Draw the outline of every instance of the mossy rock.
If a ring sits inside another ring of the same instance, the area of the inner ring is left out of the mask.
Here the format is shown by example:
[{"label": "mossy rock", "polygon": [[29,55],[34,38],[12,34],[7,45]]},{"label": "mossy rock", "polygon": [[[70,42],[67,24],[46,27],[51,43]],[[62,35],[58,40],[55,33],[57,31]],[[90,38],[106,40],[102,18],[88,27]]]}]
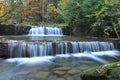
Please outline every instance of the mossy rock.
[{"label": "mossy rock", "polygon": [[[104,65],[92,68],[89,69],[84,71],[84,73],[80,76],[82,79],[83,80],[114,80],[113,78],[115,77],[116,79],[115,80],[119,80],[120,78],[120,74],[119,76],[120,72],[120,67],[119,69],[120,65],[119,67],[118,65],[120,62],[116,62],[114,63],[106,64]],[[116,72],[118,73],[115,73]]]},{"label": "mossy rock", "polygon": [[81,76],[82,80],[108,80],[107,77],[103,74],[105,73],[99,74],[101,73],[98,73],[96,69],[100,68],[99,67],[95,67],[91,69],[89,69],[85,71],[84,72]]},{"label": "mossy rock", "polygon": [[109,75],[108,74],[108,79],[111,80],[120,80],[120,67],[119,67],[112,69]]}]

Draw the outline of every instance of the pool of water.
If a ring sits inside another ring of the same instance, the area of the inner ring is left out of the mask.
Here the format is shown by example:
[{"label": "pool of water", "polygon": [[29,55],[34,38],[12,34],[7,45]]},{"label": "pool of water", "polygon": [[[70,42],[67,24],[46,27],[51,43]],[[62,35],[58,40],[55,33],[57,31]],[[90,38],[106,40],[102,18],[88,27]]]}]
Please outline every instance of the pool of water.
[{"label": "pool of water", "polygon": [[[79,80],[79,77],[80,75],[79,74],[82,74],[82,70],[83,71],[90,68],[97,66],[103,65],[107,63],[118,61],[120,57],[119,58],[119,53],[118,51],[110,52],[112,51],[108,51],[104,52],[95,52],[91,54],[85,54],[87,55],[81,54],[63,55],[56,55],[55,57],[53,56],[40,57],[24,58],[16,58],[4,59],[0,59],[0,80],[59,80],[59,78],[68,78],[74,80],[74,78],[75,75],[78,79],[75,79],[75,80]],[[70,71],[74,71],[70,74],[67,72],[72,72]],[[63,76],[58,76],[58,74],[60,74]],[[112,54],[112,56],[108,54],[108,53]],[[51,78],[51,77],[56,77],[52,79]],[[62,79],[65,80],[67,79]],[[102,57],[103,56],[105,57]],[[64,71],[65,70],[67,71]],[[74,72],[75,71],[77,72]],[[79,71],[81,72],[78,72]],[[65,72],[67,73],[64,73]],[[67,75],[69,76],[66,76]]]},{"label": "pool of water", "polygon": [[18,40],[31,41],[94,41],[105,40],[103,39],[99,39],[96,37],[86,37],[72,36],[66,36],[68,35],[60,36],[53,36],[55,35],[47,36],[49,35],[43,36],[39,36],[25,35],[21,35],[15,36],[10,35],[6,36],[0,36],[0,38],[5,38],[9,40]]}]

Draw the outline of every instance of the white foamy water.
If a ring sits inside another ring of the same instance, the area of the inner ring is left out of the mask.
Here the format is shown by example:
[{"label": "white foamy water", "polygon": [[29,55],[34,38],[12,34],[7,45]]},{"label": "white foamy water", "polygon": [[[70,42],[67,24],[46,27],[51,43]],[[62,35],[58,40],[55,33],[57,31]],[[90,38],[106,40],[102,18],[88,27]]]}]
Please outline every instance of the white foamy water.
[{"label": "white foamy water", "polygon": [[63,34],[62,29],[59,27],[51,27],[39,26],[40,27],[36,26],[32,26],[32,27],[29,32],[29,35],[35,35],[40,36],[38,35],[43,36],[48,35],[53,36],[57,35],[58,36],[62,36]]},{"label": "white foamy water", "polygon": [[28,65],[29,66],[42,64],[43,65],[48,63],[52,63],[52,59],[57,59],[57,57],[66,58],[66,59],[70,57],[75,58],[77,57],[78,58],[81,60],[84,58],[92,59],[92,60],[102,63],[109,63],[109,61],[101,58],[102,56],[106,56],[107,58],[107,56],[113,58],[117,58],[115,57],[120,56],[120,51],[104,51],[100,52],[88,52],[82,53],[68,54],[64,54],[53,56],[48,56],[38,57],[24,58],[13,58],[7,59],[4,61],[11,63],[16,63],[18,66],[23,65]]},{"label": "white foamy water", "polygon": [[112,51],[106,51],[94,52],[91,54],[98,56],[110,56],[111,57],[120,56],[120,51],[114,50]]},{"label": "white foamy water", "polygon": [[52,62],[50,60],[54,58],[53,56],[47,56],[45,57],[39,57],[25,58],[13,58],[7,59],[4,61],[11,63],[16,63],[18,66],[23,65],[32,66],[38,64],[39,65],[40,64],[44,64]]},{"label": "white foamy water", "polygon": [[116,56],[120,56],[120,51],[114,50],[112,51],[106,51],[94,52],[87,52],[87,51],[83,53],[70,54],[73,56],[77,57],[88,56],[92,55],[93,56],[108,56],[112,57]]},{"label": "white foamy water", "polygon": [[8,50],[10,54],[10,57],[24,57],[28,56],[33,57],[51,56],[59,54],[64,54],[68,55],[67,54],[79,53],[86,52],[87,50],[87,54],[89,52],[97,52],[104,51],[115,50],[115,48],[113,44],[114,43],[108,42],[100,42],[96,41],[92,42],[32,42],[16,41],[8,41],[9,44],[8,45],[9,49]]},{"label": "white foamy water", "polygon": [[108,63],[108,61],[100,58],[97,56],[96,56],[89,54],[73,54],[74,57],[78,57],[82,58],[83,57],[87,58],[92,59],[101,63]]}]

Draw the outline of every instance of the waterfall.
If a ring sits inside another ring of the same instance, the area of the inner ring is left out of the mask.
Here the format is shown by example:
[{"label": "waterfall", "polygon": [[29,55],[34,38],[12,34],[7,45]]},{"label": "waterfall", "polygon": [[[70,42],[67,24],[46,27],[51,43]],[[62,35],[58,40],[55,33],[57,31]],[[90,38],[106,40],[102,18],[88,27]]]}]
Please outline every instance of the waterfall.
[{"label": "waterfall", "polygon": [[26,43],[22,41],[19,41],[19,42],[15,40],[10,40],[8,46],[8,50],[10,54],[10,57],[26,57]]},{"label": "waterfall", "polygon": [[32,42],[16,41],[8,41],[9,45],[8,44],[9,48],[9,52],[11,57],[27,57],[25,56],[30,57],[45,56],[51,56],[59,54],[70,54],[74,53],[89,52],[107,51],[111,50],[115,50],[115,48],[113,44],[114,43],[108,42],[97,42],[99,41],[91,42]]},{"label": "waterfall", "polygon": [[45,26],[41,27],[43,26],[37,27],[38,26],[34,26],[30,29],[29,34],[30,35],[63,35],[62,29],[58,27],[43,27]]},{"label": "waterfall", "polygon": [[109,42],[79,42],[80,52],[89,51],[94,52],[101,51],[114,50],[115,49],[113,43]]}]

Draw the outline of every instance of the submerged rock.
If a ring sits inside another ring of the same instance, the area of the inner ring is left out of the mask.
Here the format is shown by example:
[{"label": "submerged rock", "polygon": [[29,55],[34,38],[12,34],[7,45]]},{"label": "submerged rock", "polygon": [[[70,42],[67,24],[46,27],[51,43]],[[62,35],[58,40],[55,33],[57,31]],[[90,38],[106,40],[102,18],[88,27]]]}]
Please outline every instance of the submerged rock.
[{"label": "submerged rock", "polygon": [[58,67],[60,68],[55,68],[52,70],[57,71],[67,71],[71,69],[70,67]]},{"label": "submerged rock", "polygon": [[66,71],[53,71],[54,74],[60,76],[64,75],[65,73],[66,75]]},{"label": "submerged rock", "polygon": [[73,75],[81,73],[81,70],[73,69],[72,69],[67,72],[69,75]]}]

